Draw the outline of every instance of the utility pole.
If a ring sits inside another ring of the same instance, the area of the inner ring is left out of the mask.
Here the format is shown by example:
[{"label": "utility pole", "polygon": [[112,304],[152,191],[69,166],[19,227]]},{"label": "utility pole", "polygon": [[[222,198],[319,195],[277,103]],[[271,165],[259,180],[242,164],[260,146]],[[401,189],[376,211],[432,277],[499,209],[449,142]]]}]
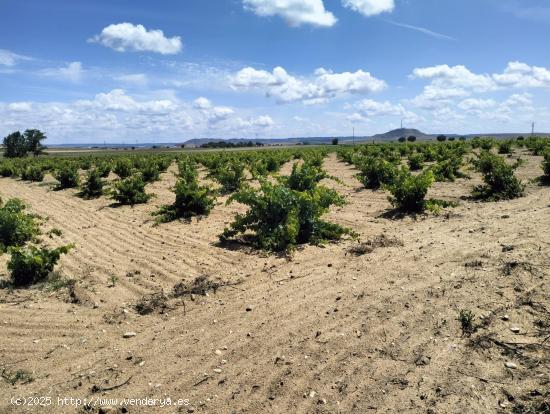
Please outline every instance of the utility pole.
[{"label": "utility pole", "polygon": [[353,145],[355,145],[355,130],[353,126],[352,130],[353,130],[352,136],[353,134]]},{"label": "utility pole", "polygon": [[401,119],[401,129],[403,129],[403,119]]},{"label": "utility pole", "polygon": [[534,136],[535,122],[532,122],[532,129],[531,136]]}]

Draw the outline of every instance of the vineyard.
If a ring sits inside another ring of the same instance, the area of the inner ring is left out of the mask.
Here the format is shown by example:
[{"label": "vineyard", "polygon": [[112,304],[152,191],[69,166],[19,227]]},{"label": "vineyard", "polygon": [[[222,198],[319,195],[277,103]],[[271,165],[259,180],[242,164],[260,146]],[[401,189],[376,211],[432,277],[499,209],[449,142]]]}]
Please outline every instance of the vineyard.
[{"label": "vineyard", "polygon": [[[550,295],[550,140],[536,137],[503,141],[484,138],[469,140],[220,151],[127,152],[66,157],[11,152],[0,159],[0,325],[0,394],[98,396],[118,395],[187,398],[190,405],[163,412],[307,412],[330,413],[405,412],[493,412],[540,413],[550,410]],[[17,406],[0,407],[0,412],[17,413]],[[94,407],[81,407],[81,412],[99,412]]]}]

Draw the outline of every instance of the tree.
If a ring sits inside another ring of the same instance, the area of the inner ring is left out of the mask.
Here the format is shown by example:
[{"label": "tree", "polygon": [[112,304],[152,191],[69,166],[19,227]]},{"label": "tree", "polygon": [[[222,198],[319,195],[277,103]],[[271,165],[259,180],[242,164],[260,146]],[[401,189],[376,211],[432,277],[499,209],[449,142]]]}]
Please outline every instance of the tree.
[{"label": "tree", "polygon": [[36,156],[41,154],[44,148],[41,142],[46,138],[45,134],[38,130],[34,129],[28,129],[22,135],[18,130],[4,138],[3,143],[5,147],[5,157],[10,158],[18,158],[25,157],[29,151]]},{"label": "tree", "polygon": [[410,136],[406,139],[410,142],[415,142],[417,138],[415,137],[417,136],[412,136],[412,135]]},{"label": "tree", "polygon": [[402,143],[406,141],[406,138],[405,137],[401,137],[397,140]]},{"label": "tree", "polygon": [[9,135],[4,138],[3,143],[5,147],[5,151],[4,156],[8,158],[15,158],[24,157],[26,154],[26,144],[25,137],[18,130]]},{"label": "tree", "polygon": [[437,141],[442,142],[446,141],[447,139],[448,138],[444,135],[441,135],[437,136]]},{"label": "tree", "polygon": [[332,145],[338,145],[339,143],[339,139],[337,138],[333,138],[332,141]]},{"label": "tree", "polygon": [[45,134],[39,130],[35,129],[27,129],[24,134],[26,142],[27,150],[29,152],[31,152],[36,156],[40,155],[43,151],[44,147],[40,142],[46,139]]}]

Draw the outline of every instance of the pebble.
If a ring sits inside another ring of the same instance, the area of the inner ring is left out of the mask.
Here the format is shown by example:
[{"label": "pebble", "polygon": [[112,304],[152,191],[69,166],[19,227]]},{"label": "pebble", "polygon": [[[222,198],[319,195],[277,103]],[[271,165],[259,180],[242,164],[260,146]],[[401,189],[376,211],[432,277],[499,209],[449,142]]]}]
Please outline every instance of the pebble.
[{"label": "pebble", "polygon": [[519,333],[520,332],[520,328],[518,327],[514,327],[516,326],[512,327],[511,326],[510,330],[515,333]]},{"label": "pebble", "polygon": [[502,320],[504,321],[508,321],[509,319],[509,315],[506,314],[502,316]]},{"label": "pebble", "polygon": [[131,338],[136,336],[137,334],[135,332],[129,331],[130,332],[126,332],[123,334],[123,338]]},{"label": "pebble", "polygon": [[216,348],[215,353],[216,355],[220,355],[221,356],[223,354],[221,350],[217,349]]},{"label": "pebble", "polygon": [[221,373],[222,371],[222,369],[216,368],[212,370],[214,371],[213,372],[217,373]]},{"label": "pebble", "polygon": [[505,365],[508,368],[513,369],[517,369],[517,365],[515,363],[511,362],[506,362]]},{"label": "pebble", "polygon": [[250,305],[249,304],[246,308],[246,311],[249,312],[253,310],[253,307]]}]

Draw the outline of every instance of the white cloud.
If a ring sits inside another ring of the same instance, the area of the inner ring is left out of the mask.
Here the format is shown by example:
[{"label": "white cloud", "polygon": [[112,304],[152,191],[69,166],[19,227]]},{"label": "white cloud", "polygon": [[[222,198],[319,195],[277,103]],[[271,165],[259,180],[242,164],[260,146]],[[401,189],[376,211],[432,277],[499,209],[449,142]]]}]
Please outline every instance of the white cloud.
[{"label": "white cloud", "polygon": [[256,118],[249,118],[248,120],[244,120],[240,118],[237,120],[239,127],[244,128],[254,128],[267,129],[272,127],[276,124],[271,117],[267,115],[262,115]]},{"label": "white cloud", "polygon": [[112,24],[104,28],[100,34],[93,37],[88,41],[102,44],[119,52],[132,51],[143,51],[159,53],[165,55],[179,53],[182,49],[182,43],[181,38],[177,36],[169,38],[165,36],[162,30],[147,30],[142,24],[135,25],[131,23],[122,23],[118,24]]},{"label": "white cloud", "polygon": [[376,15],[387,12],[392,12],[395,6],[394,0],[342,0],[342,4],[346,7],[350,9],[360,13],[366,16],[371,16]]},{"label": "white cloud", "polygon": [[433,86],[444,88],[461,88],[470,89],[479,92],[485,92],[494,89],[496,85],[491,76],[484,74],[479,75],[472,72],[463,65],[459,65],[451,67],[447,65],[438,65],[438,66],[419,68],[414,68],[411,78],[431,79]]},{"label": "white cloud", "polygon": [[5,49],[0,49],[0,65],[11,67],[11,66],[15,66],[19,60],[30,60],[30,58],[22,55],[20,55]]},{"label": "white cloud", "polygon": [[283,67],[277,67],[271,72],[248,67],[243,69],[230,78],[231,86],[236,89],[259,89],[264,91],[268,97],[275,97],[279,103],[301,102],[307,104],[314,104],[323,103],[333,98],[347,94],[366,94],[383,90],[387,87],[385,82],[374,77],[370,73],[360,70],[353,72],[334,73],[321,68],[316,70],[313,79],[302,79],[289,75]]},{"label": "white cloud", "polygon": [[526,88],[550,88],[550,70],[543,67],[530,66],[524,63],[515,61],[517,62],[510,62],[502,74],[497,74],[493,75],[493,78],[498,85],[503,87]]},{"label": "white cloud", "polygon": [[369,99],[365,99],[350,105],[346,105],[346,109],[352,109],[356,111],[348,117],[348,120],[355,122],[363,122],[375,117],[388,116],[397,116],[409,123],[417,123],[421,118],[415,113],[408,110],[401,104],[394,104],[388,101],[380,102]]},{"label": "white cloud", "polygon": [[71,82],[76,83],[80,82],[84,73],[84,71],[81,62],[71,62],[66,66],[53,69],[45,69],[40,72],[45,76],[48,76]]},{"label": "white cloud", "polygon": [[114,76],[114,80],[127,84],[139,86],[143,86],[147,85],[148,81],[147,75],[143,74],[130,74],[126,75]]},{"label": "white cloud", "polygon": [[495,106],[496,102],[492,99],[482,99],[471,98],[461,101],[458,105],[459,108],[466,111],[479,110],[487,109]]},{"label": "white cloud", "polygon": [[8,111],[15,112],[28,112],[32,110],[32,104],[29,102],[15,102],[7,105],[7,107]]},{"label": "white cloud", "polygon": [[214,124],[224,121],[230,118],[234,113],[234,109],[224,106],[214,106],[209,99],[203,97],[199,97],[194,101],[193,106],[194,108],[199,110],[207,118],[209,123]]},{"label": "white cloud", "polygon": [[334,25],[337,21],[336,17],[330,12],[326,10],[324,5],[323,0],[243,0],[243,4],[246,9],[252,11],[257,15],[263,17],[276,15],[281,17],[291,26],[296,27],[305,24],[309,24],[324,27],[329,27]]}]

